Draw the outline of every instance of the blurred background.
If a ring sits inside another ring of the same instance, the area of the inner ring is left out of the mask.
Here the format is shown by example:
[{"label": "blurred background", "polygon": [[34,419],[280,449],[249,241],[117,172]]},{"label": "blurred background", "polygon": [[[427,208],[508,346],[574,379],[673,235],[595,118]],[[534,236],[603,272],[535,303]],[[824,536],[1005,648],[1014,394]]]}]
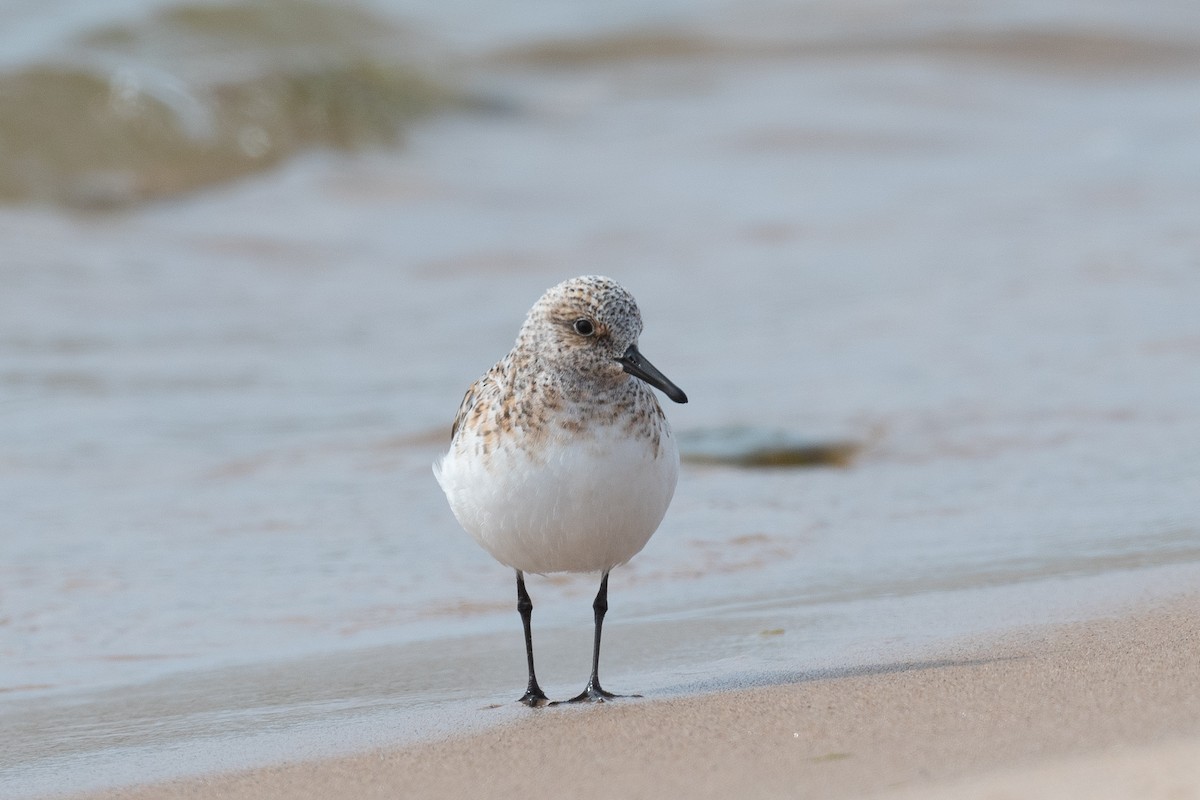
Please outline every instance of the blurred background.
[{"label": "blurred background", "polygon": [[[430,472],[466,386],[507,351],[528,308],[545,288],[575,274],[607,273],[634,291],[646,322],[641,348],[692,400],[666,409],[687,457],[672,511],[644,553],[614,574],[605,658],[608,687],[663,696],[889,663],[951,638],[1087,615],[1196,584],[1200,563],[1200,10],[1194,0],[1009,0],[644,0],[598,4],[520,0],[243,0],[10,0],[0,6],[0,705],[7,716],[0,765],[26,791],[122,779],[133,760],[188,742],[189,758],[155,759],[160,775],[277,755],[420,735],[519,695],[525,670],[511,578],[457,527]],[[592,578],[531,580],[542,680],[552,694],[575,693],[588,674]]]}]

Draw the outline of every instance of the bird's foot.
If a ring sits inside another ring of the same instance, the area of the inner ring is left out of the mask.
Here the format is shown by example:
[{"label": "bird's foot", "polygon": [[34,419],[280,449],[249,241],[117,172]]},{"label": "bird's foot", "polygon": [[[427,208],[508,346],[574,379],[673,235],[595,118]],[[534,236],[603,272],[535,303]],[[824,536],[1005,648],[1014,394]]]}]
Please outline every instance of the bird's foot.
[{"label": "bird's foot", "polygon": [[532,685],[527,690],[525,694],[517,701],[532,708],[537,708],[549,704],[549,699],[537,685]]},{"label": "bird's foot", "polygon": [[589,683],[586,689],[578,695],[568,700],[552,702],[551,705],[583,703],[601,703],[621,698],[638,698],[642,696],[637,694],[627,695],[620,695],[609,692],[605,690],[596,683]]}]

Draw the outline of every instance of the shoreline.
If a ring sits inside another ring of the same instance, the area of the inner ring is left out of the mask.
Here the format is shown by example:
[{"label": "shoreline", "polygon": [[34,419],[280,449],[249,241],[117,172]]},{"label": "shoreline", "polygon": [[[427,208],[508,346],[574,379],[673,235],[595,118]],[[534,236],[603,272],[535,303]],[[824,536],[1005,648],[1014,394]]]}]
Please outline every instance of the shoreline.
[{"label": "shoreline", "polygon": [[95,799],[394,797],[398,791],[421,797],[480,796],[501,798],[645,796],[655,792],[718,798],[730,795],[810,797],[1051,796],[1067,791],[1105,797],[1167,797],[1200,790],[1200,700],[1193,689],[1200,671],[1200,594],[1187,594],[1122,615],[1069,624],[1020,629],[994,639],[938,649],[926,660],[872,665],[848,675],[704,695],[539,711],[482,732],[351,756],[320,759],[150,785],[56,796]]}]

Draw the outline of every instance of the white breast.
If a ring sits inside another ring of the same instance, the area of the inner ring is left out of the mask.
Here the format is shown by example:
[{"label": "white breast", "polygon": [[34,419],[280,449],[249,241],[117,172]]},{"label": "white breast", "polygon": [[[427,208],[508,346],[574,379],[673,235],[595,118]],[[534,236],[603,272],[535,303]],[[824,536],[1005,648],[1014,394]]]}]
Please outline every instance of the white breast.
[{"label": "white breast", "polygon": [[460,524],[497,560],[518,570],[534,573],[603,571],[626,562],[643,548],[664,517],[676,487],[679,459],[675,442],[665,424],[659,448],[651,438],[630,438],[615,428],[603,428],[584,440],[563,437],[547,440],[536,458],[520,448],[497,448],[484,457],[454,448],[433,469]]}]

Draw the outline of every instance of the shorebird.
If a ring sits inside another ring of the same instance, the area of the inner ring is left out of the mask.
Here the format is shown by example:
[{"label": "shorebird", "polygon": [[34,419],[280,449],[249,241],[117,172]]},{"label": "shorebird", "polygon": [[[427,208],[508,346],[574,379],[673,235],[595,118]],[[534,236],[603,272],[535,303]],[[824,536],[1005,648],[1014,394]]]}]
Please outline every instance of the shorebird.
[{"label": "shorebird", "polygon": [[607,609],[608,573],[640,552],[663,519],[676,487],[679,459],[675,439],[651,386],[679,404],[688,402],[685,393],[642,356],[637,346],[643,323],[634,297],[612,278],[583,275],[549,288],[530,310],[511,351],[468,389],[453,424],[449,451],[433,467],[458,523],[496,560],[516,571],[517,608],[524,628],[528,673],[527,690],[519,701],[535,708],[549,702],[536,679],[531,630],[532,603],[525,585],[525,573],[585,572],[601,574],[594,602],[594,637],[591,674],[585,691],[565,702],[600,702],[619,696],[602,689],[598,674],[602,625]]}]

